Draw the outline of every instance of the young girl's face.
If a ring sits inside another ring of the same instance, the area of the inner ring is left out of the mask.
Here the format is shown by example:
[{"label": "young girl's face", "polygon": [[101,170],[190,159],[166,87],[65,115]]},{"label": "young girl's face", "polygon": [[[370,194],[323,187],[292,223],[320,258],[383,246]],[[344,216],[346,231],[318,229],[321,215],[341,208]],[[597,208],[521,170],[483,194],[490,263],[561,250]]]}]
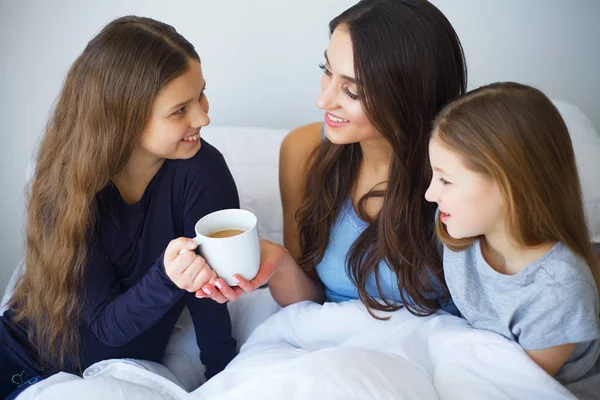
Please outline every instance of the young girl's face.
[{"label": "young girl's face", "polygon": [[432,181],[425,195],[426,201],[438,203],[441,221],[445,224],[448,234],[456,239],[474,237],[501,231],[504,223],[502,197],[498,186],[492,178],[482,173],[467,168],[458,155],[437,138],[434,133],[429,145],[430,160],[433,171]]},{"label": "young girl's face", "polygon": [[325,134],[330,141],[336,144],[347,144],[375,138],[381,138],[381,136],[372,125],[364,112],[358,95],[357,84],[354,77],[353,52],[351,37],[345,28],[341,26],[334,30],[328,48],[325,53],[325,63],[322,67],[323,73],[321,80],[321,92],[317,98],[316,105],[325,112]]},{"label": "young girl's face", "polygon": [[190,58],[188,69],[185,73],[174,79],[163,88],[156,97],[153,106],[150,120],[142,135],[139,146],[149,154],[158,158],[175,159],[185,159],[190,158],[196,154],[200,148],[200,128],[209,124],[210,120],[207,114],[209,109],[208,101],[204,93],[206,83],[199,62]]}]

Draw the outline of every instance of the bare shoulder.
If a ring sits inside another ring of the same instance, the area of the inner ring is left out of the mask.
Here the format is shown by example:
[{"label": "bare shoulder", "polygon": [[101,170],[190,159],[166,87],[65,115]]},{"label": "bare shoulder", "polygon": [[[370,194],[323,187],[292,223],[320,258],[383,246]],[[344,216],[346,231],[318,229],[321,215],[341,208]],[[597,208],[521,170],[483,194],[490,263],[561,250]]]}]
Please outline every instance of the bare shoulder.
[{"label": "bare shoulder", "polygon": [[311,153],[318,147],[321,141],[321,131],[322,123],[317,122],[305,125],[297,128],[289,132],[284,139],[281,145],[280,154],[280,164],[286,163],[292,161],[306,160]]},{"label": "bare shoulder", "polygon": [[321,123],[312,123],[292,130],[283,140],[280,151],[279,176],[280,192],[283,210],[284,234],[284,245],[296,260],[300,254],[300,249],[298,231],[298,223],[296,219],[296,213],[301,203],[306,183],[306,177],[309,167],[308,162],[313,152],[321,144]]}]

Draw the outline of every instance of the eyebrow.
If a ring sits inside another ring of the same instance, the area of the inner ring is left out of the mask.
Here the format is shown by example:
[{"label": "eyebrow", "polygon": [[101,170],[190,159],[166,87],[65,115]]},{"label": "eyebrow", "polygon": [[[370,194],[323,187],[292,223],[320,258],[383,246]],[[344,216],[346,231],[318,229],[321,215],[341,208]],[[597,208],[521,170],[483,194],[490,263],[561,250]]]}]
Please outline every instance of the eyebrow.
[{"label": "eyebrow", "polygon": [[[355,78],[345,75],[341,75],[341,77],[349,82],[358,86],[360,84]],[[327,50],[324,51],[324,56],[327,63],[330,64],[330,63],[327,56]]]},{"label": "eyebrow", "polygon": [[433,171],[434,170],[443,174],[450,175],[447,172],[442,169],[437,167],[433,167]]},{"label": "eyebrow", "polygon": [[[171,107],[172,110],[176,110],[190,103],[196,99],[193,98],[191,98],[187,100]],[[204,85],[200,93],[200,97],[201,97],[206,87],[206,82],[205,80]]]}]

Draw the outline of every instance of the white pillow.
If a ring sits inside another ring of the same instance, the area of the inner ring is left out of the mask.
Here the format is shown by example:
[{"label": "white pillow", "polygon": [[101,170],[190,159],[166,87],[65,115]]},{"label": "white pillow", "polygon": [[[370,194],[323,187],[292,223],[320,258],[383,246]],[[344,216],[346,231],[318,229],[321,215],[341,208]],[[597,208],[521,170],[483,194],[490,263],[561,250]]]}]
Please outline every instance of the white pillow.
[{"label": "white pillow", "polygon": [[235,180],[239,192],[241,207],[252,211],[258,218],[259,235],[276,243],[283,244],[283,217],[280,197],[278,172],[279,164],[279,151],[282,140],[289,130],[257,127],[241,127],[219,126],[210,125],[202,130],[201,136],[223,154]]},{"label": "white pillow", "polygon": [[580,109],[572,104],[558,100],[553,100],[553,102],[561,114],[569,130],[574,150],[583,193],[584,206],[591,238],[593,242],[600,243],[600,136],[593,126],[590,120],[584,115]]}]

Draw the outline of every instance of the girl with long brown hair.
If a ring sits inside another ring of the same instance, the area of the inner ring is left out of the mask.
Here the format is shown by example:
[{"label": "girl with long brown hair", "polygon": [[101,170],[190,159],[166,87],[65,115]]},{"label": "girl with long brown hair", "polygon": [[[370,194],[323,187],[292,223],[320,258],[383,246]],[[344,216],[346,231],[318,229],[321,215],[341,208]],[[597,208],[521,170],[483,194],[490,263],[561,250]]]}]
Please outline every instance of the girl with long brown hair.
[{"label": "girl with long brown hair", "polygon": [[194,225],[202,216],[218,209],[239,207],[237,190],[223,156],[200,138],[200,129],[209,123],[207,101],[200,60],[193,46],[170,26],[148,18],[124,17],[111,22],[89,43],[70,69],[41,143],[29,196],[27,226],[26,269],[18,281],[6,312],[0,320],[0,397],[4,398],[46,375],[59,371],[78,373],[97,361],[110,358],[137,358],[160,362],[174,325],[184,306],[190,309],[207,378],[217,373],[234,357],[236,351],[227,307],[210,300],[198,298],[193,294],[208,282],[214,282],[215,274],[196,252],[183,250],[196,248]]},{"label": "girl with long brown hair", "polygon": [[[430,175],[426,159],[430,123],[443,106],[466,89],[466,67],[460,42],[450,23],[436,7],[424,0],[363,0],[333,19],[329,25],[331,38],[322,66],[321,92],[316,105],[324,111],[324,122],[301,127],[289,133],[282,143],[280,157],[280,185],[284,216],[284,243],[289,252],[263,241],[263,253],[280,255],[279,263],[271,263],[263,278],[273,274],[269,281],[270,289],[278,304],[285,305],[303,300],[322,302],[360,299],[372,310],[395,310],[403,306],[416,315],[428,315],[448,303],[442,273],[441,254],[431,222],[436,208],[423,199]],[[251,291],[257,286],[241,281],[239,289],[224,286],[210,297],[218,301],[235,300],[244,290]]]},{"label": "girl with long brown hair", "polygon": [[585,219],[579,178],[569,132],[558,111],[545,95],[532,87],[510,82],[488,85],[466,94],[444,108],[435,121],[428,152],[434,174],[425,199],[438,204],[437,233],[445,245],[443,261],[446,282],[453,299],[461,314],[473,327],[496,332],[520,344],[533,361],[564,384],[572,383],[597,372],[600,349],[600,331],[598,285],[598,270]]}]

